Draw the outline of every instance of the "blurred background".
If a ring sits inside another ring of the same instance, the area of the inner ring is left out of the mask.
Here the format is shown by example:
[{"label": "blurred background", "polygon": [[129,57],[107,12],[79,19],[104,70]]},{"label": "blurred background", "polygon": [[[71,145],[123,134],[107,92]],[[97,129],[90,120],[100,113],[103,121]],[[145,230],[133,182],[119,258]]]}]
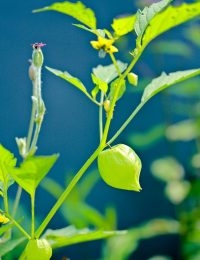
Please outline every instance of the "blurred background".
[{"label": "blurred background", "polygon": [[[127,236],[103,241],[98,241],[79,244],[56,251],[52,259],[80,259],[84,260],[97,259],[135,259],[140,260],[155,259],[182,259],[182,254],[196,256],[188,259],[200,259],[200,236],[196,231],[200,231],[199,219],[200,215],[200,184],[198,180],[200,172],[200,78],[196,78],[173,87],[152,99],[142,110],[118,139],[117,143],[129,144],[138,154],[142,161],[141,185],[143,189],[140,193],[117,190],[106,185],[98,176],[95,163],[89,171],[88,177],[72,195],[69,200],[51,222],[49,228],[59,228],[72,224],[79,228],[87,226],[97,227],[106,226],[120,230],[131,229]],[[19,158],[15,138],[25,136],[27,132],[31,108],[31,98],[32,86],[27,74],[32,51],[31,43],[42,42],[48,44],[44,49],[45,65],[62,70],[66,70],[81,79],[90,91],[93,87],[90,77],[91,70],[99,64],[105,65],[110,64],[109,58],[99,59],[97,52],[91,48],[89,41],[94,39],[93,35],[72,26],[73,18],[54,12],[31,14],[32,10],[53,4],[53,0],[27,1],[12,1],[1,0],[0,17],[0,91],[1,95],[0,110],[0,142]],[[43,69],[43,95],[47,110],[38,145],[38,155],[48,155],[59,151],[60,158],[36,194],[38,221],[41,221],[48,212],[62,188],[82,165],[98,144],[98,108],[73,87],[50,73]],[[151,43],[136,66],[134,72],[139,75],[139,85],[136,89],[128,85],[126,95],[118,103],[110,134],[111,137],[139,102],[143,88],[152,78],[160,75],[162,71],[170,72],[198,67],[200,58],[200,21],[195,20],[169,31]],[[146,0],[102,1],[83,1],[86,5],[95,11],[99,28],[109,28],[113,18],[119,15],[135,13],[137,9],[154,1]],[[116,57],[125,62],[132,60],[129,53],[134,47],[135,36],[131,34],[117,43],[121,53]],[[29,198],[23,193],[21,209],[28,219],[30,207]],[[183,236],[178,235],[180,224]],[[12,189],[11,193],[14,198],[16,190]],[[184,2],[177,0],[175,4]]]}]

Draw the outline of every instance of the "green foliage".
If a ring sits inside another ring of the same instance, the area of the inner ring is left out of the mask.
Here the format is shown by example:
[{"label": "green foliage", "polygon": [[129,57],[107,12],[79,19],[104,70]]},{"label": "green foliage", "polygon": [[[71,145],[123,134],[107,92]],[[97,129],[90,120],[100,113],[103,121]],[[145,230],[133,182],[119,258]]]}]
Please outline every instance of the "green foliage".
[{"label": "green foliage", "polygon": [[161,41],[157,41],[153,44],[152,49],[153,53],[160,54],[173,55],[182,57],[186,58],[190,58],[193,53],[192,49],[190,48],[188,44],[182,41],[178,40],[159,40]]},{"label": "green foliage", "polygon": [[110,90],[108,97],[109,97],[110,101],[112,101],[114,97],[117,85],[119,84],[121,85],[120,90],[118,94],[117,100],[119,100],[124,94],[126,90],[126,82],[125,80],[117,79],[111,83]]},{"label": "green foliage", "polygon": [[4,242],[0,243],[0,257],[1,257],[13,250],[23,242],[27,239],[23,237],[21,238],[14,239]]},{"label": "green foliage", "polygon": [[104,249],[103,256],[102,260],[113,260],[111,259],[120,260],[128,260],[131,254],[138,248],[140,240],[145,239],[149,239],[157,236],[164,235],[168,235],[177,234],[179,231],[179,224],[177,221],[170,219],[154,219],[142,224],[139,226],[131,229],[123,236],[116,236],[112,238],[109,239]]},{"label": "green foliage", "polygon": [[95,85],[96,85],[97,89],[103,91],[104,94],[106,94],[108,89],[108,85],[107,82],[104,81],[97,77],[93,74],[91,74],[92,80]]},{"label": "green foliage", "polygon": [[135,31],[138,37],[137,42],[140,43],[145,31],[147,28],[151,20],[168,5],[173,0],[163,0],[157,3],[153,3],[150,7],[145,7],[141,12],[140,10],[137,12],[136,17],[135,26],[134,24]]},{"label": "green foliage", "polygon": [[200,135],[198,126],[194,120],[186,120],[179,122],[168,127],[166,131],[166,135],[169,140],[174,141],[190,141],[196,138]]},{"label": "green foliage", "polygon": [[[118,77],[118,73],[114,64],[113,64],[105,66],[99,65],[95,68],[93,68],[93,74],[98,78],[107,83],[109,83],[114,80],[114,79]],[[126,69],[128,64],[124,63],[120,61],[117,61],[117,65],[121,73],[123,73],[125,69]]]},{"label": "green foliage", "polygon": [[174,27],[192,19],[199,16],[200,14],[200,3],[196,1],[196,3],[187,4],[185,3],[180,6],[169,6],[167,9],[160,13],[155,16],[149,23],[143,36],[142,43],[142,45],[146,45],[155,38],[164,32],[169,30]]},{"label": "green foliage", "polygon": [[11,169],[10,173],[14,180],[27,192],[32,196],[34,194],[37,187],[41,181],[51,169],[58,158],[58,154],[54,154],[56,155],[48,156],[39,156],[31,157],[27,159],[21,164],[19,168],[15,168]]},{"label": "green foliage", "polygon": [[6,190],[12,183],[13,185],[13,180],[11,176],[10,175],[10,169],[14,168],[16,164],[17,161],[14,156],[10,151],[5,148],[0,144],[0,190],[4,191],[4,187]]},{"label": "green foliage", "polygon": [[66,2],[61,2],[55,3],[50,6],[46,7],[36,10],[32,11],[35,12],[51,11],[55,11],[71,16],[82,23],[89,27],[89,28],[96,29],[96,20],[94,12],[90,9],[85,7],[85,5],[80,2],[74,3],[69,2],[65,1]]},{"label": "green foliage", "polygon": [[150,129],[151,130],[145,131],[135,132],[129,135],[128,139],[129,143],[133,145],[135,147],[140,149],[144,149],[149,148],[157,144],[157,142],[161,140],[163,137],[165,133],[165,129],[166,129],[165,125],[161,124],[160,125],[156,125]]},{"label": "green foliage", "polygon": [[158,159],[153,162],[151,166],[151,170],[154,176],[159,179],[165,182],[176,181],[180,180],[183,178],[184,174],[184,169],[182,165],[175,159],[172,157],[167,157],[159,159]]},{"label": "green foliage", "polygon": [[125,231],[113,231],[95,230],[91,230],[87,228],[78,230],[73,226],[68,226],[68,227],[56,230],[48,229],[44,235],[45,239],[49,240],[50,243],[53,249],[71,245],[74,244],[85,242],[102,239],[110,237],[118,234],[119,235],[123,235],[127,232]]},{"label": "green foliage", "polygon": [[20,260],[48,260],[51,258],[52,254],[52,249],[50,245],[47,240],[43,239],[31,239],[28,243],[25,249],[25,250],[20,258]]},{"label": "green foliage", "polygon": [[89,94],[86,89],[82,82],[78,79],[79,78],[74,77],[67,72],[66,71],[64,72],[48,67],[46,67],[46,69],[53,73],[55,75],[65,80],[70,83],[74,86],[78,88],[80,90],[85,94],[88,96]]},{"label": "green foliage", "polygon": [[144,102],[145,102],[158,93],[163,90],[173,85],[195,76],[200,75],[200,69],[194,69],[192,70],[180,71],[168,74],[167,76],[167,74],[163,72],[160,77],[153,79],[151,83],[145,88],[141,101]]},{"label": "green foliage", "polygon": [[127,34],[132,31],[134,30],[134,26],[136,18],[136,16],[135,15],[131,15],[129,16],[117,18],[114,19],[113,22],[111,26],[114,31],[116,37],[120,37]]},{"label": "green foliage", "polygon": [[103,180],[109,185],[115,188],[129,190],[140,191],[141,189],[139,182],[139,177],[142,165],[140,160],[136,153],[128,146],[123,144],[120,144],[113,147],[103,151],[99,154],[98,159],[98,166],[100,174]]}]

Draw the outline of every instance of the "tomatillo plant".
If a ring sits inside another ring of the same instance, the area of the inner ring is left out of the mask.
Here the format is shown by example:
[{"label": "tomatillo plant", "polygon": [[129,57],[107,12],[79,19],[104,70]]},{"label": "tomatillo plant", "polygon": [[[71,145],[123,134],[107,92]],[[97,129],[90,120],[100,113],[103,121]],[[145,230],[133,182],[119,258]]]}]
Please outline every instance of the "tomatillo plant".
[{"label": "tomatillo plant", "polygon": [[[141,160],[133,149],[124,144],[119,144],[111,148],[112,144],[147,102],[155,95],[166,88],[200,74],[200,69],[194,69],[175,72],[167,74],[163,72],[160,76],[154,79],[146,87],[138,105],[112,138],[108,139],[109,132],[112,120],[115,115],[115,108],[120,98],[122,98],[126,90],[127,81],[135,87],[138,83],[138,76],[134,72],[134,67],[149,43],[155,38],[164,32],[180,24],[200,16],[200,3],[184,4],[180,6],[169,5],[172,0],[162,0],[131,15],[114,19],[110,29],[98,29],[95,15],[93,11],[80,2],[74,3],[68,2],[56,3],[33,12],[40,12],[53,10],[71,16],[81,23],[74,26],[92,33],[94,38],[90,43],[102,59],[107,54],[111,60],[111,64],[106,66],[99,65],[92,69],[91,78],[94,85],[93,89],[90,93],[81,81],[69,73],[47,67],[46,69],[76,87],[99,108],[99,145],[77,173],[63,192],[37,229],[35,227],[35,195],[37,187],[53,166],[58,158],[58,154],[47,156],[36,156],[38,139],[46,109],[42,96],[41,81],[41,72],[44,59],[42,51],[43,43],[33,43],[33,51],[29,74],[33,87],[31,119],[27,137],[16,139],[20,154],[24,161],[18,166],[13,154],[1,145],[0,150],[0,182],[1,196],[3,197],[4,207],[1,211],[0,220],[2,224],[11,223],[7,230],[16,226],[29,241],[19,259],[51,259],[52,249],[84,241],[99,239],[115,235],[117,231],[96,230],[92,231],[88,230],[81,233],[76,230],[71,231],[69,227],[58,231],[48,231],[43,235],[44,230],[78,182],[93,162],[98,158],[98,167],[103,180],[109,185],[119,189],[140,191],[139,177],[142,166]],[[30,195],[31,203],[31,219],[30,232],[26,231],[21,223],[15,219],[15,214],[18,208],[22,189]],[[116,59],[115,54],[120,51],[116,46],[117,40],[135,31],[136,39],[133,38],[133,50],[129,53],[133,60],[128,64]],[[8,189],[15,181],[19,186],[14,205],[11,212],[8,197]],[[4,254],[0,251],[0,257]]]}]

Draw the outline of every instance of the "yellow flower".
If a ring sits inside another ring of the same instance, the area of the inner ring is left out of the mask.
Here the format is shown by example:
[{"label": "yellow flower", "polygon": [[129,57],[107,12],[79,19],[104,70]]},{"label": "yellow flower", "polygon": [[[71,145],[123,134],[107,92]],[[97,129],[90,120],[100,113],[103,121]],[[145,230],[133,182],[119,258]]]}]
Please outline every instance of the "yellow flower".
[{"label": "yellow flower", "polygon": [[113,47],[114,40],[110,39],[102,38],[104,37],[99,36],[97,41],[92,41],[90,42],[93,48],[98,49],[96,50],[100,50],[102,49],[107,53],[111,53],[118,52],[118,50],[114,45]]},{"label": "yellow flower", "polygon": [[9,222],[9,219],[5,217],[5,216],[0,213],[0,224],[5,224]]}]

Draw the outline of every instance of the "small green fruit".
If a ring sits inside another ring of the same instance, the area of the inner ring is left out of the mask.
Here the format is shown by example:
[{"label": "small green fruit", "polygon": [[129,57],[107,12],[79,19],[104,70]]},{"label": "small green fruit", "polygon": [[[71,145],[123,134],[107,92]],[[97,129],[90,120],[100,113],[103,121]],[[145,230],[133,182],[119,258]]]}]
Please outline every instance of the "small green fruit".
[{"label": "small green fruit", "polygon": [[132,72],[128,74],[127,79],[128,77],[128,81],[131,85],[136,86],[137,86],[138,82],[138,77],[134,72],[133,74]]},{"label": "small green fruit", "polygon": [[127,190],[141,191],[141,187],[139,183],[139,178],[142,166],[140,158],[137,155],[128,145],[120,144],[115,146],[110,149],[105,150],[100,153],[98,157],[98,168],[101,176],[104,181],[109,185],[115,188]]},{"label": "small green fruit", "polygon": [[50,245],[47,240],[43,239],[37,239],[33,240],[33,239],[28,242],[28,243],[23,254],[23,259],[28,260],[48,260],[51,258],[52,254],[52,249]]}]

